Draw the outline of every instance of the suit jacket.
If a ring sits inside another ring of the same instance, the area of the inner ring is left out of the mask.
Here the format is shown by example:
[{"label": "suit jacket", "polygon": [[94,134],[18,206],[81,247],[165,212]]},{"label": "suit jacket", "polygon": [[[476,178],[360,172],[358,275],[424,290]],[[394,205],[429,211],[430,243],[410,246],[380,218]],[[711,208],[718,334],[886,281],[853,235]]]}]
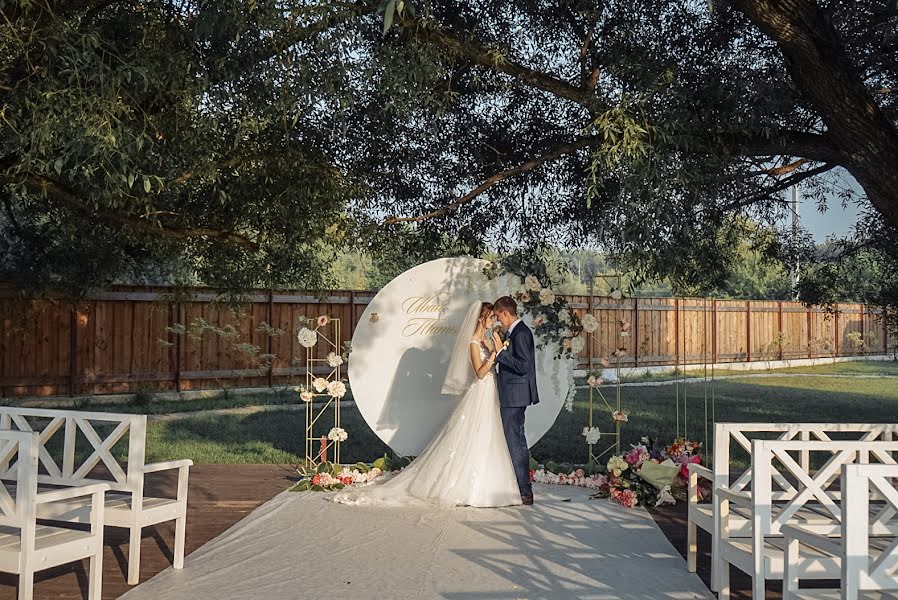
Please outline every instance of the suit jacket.
[{"label": "suit jacket", "polygon": [[507,348],[498,354],[496,360],[499,366],[498,379],[500,406],[507,407],[525,407],[539,402],[536,377],[535,352],[535,344],[532,331],[522,322],[516,325],[508,339],[509,344]]}]

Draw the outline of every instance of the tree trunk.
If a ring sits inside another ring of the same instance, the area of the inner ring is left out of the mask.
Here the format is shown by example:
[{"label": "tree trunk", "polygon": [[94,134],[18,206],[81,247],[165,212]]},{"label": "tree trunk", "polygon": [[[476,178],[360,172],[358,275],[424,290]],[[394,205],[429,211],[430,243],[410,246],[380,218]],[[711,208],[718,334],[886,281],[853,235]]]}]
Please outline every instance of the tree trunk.
[{"label": "tree trunk", "polygon": [[880,109],[865,86],[857,70],[850,62],[836,30],[814,0],[732,0],[733,5],[745,14],[767,35],[777,43],[783,54],[793,82],[801,94],[815,109],[828,129],[827,136],[836,146],[843,159],[838,162],[851,173],[863,188],[872,204],[894,228],[898,229],[898,130]]}]

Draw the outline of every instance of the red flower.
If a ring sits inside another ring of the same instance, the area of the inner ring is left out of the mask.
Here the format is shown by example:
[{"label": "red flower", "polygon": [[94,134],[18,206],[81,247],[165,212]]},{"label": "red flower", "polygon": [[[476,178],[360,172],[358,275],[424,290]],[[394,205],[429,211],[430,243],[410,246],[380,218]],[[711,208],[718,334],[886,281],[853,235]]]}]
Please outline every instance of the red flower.
[{"label": "red flower", "polygon": [[688,464],[701,464],[701,455],[694,455],[685,459],[681,466],[680,475],[688,480]]},{"label": "red flower", "polygon": [[340,478],[340,482],[345,485],[350,485],[354,482],[352,476],[346,476]]},{"label": "red flower", "polygon": [[313,485],[318,485],[320,482],[320,476],[321,475],[317,474],[313,476],[311,481]]},{"label": "red flower", "polygon": [[530,469],[529,474],[529,479],[532,483],[534,480],[535,471],[534,469]]}]

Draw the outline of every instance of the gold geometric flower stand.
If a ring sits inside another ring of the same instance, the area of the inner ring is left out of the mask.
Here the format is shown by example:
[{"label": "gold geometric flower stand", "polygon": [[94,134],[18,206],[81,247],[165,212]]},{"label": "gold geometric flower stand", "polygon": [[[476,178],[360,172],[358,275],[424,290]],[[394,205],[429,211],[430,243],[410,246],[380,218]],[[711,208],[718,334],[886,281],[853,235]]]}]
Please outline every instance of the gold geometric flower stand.
[{"label": "gold geometric flower stand", "polygon": [[[327,375],[320,378],[329,383],[342,380],[343,365],[331,366],[328,361],[327,355],[332,352],[337,356],[341,356],[340,341],[340,319],[329,319],[328,324],[314,328],[317,335],[316,345],[306,349],[306,383],[305,390],[312,392],[314,399],[310,402],[306,402],[305,449],[305,460],[307,468],[316,468],[320,464],[327,461],[327,455],[331,455],[335,464],[340,464],[340,441],[327,439],[330,428],[322,435],[315,433],[316,427],[321,431],[320,425],[324,423],[325,412],[333,412],[332,428],[341,428],[341,398],[331,396],[326,388],[320,391],[314,388],[313,382],[320,377],[315,373],[316,366],[327,365]],[[326,398],[324,405],[316,409],[313,405],[318,398]]]}]

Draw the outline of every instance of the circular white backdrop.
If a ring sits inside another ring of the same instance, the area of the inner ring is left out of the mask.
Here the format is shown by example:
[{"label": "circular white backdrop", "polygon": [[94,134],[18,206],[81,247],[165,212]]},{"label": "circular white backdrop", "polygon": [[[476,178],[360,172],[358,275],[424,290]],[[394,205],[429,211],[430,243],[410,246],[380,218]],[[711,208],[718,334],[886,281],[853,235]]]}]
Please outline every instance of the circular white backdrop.
[{"label": "circular white backdrop", "polygon": [[[349,374],[353,397],[363,418],[375,433],[399,455],[417,456],[442,427],[457,404],[459,397],[444,395],[440,392],[452,349],[467,307],[475,300],[493,301],[518,289],[520,285],[516,277],[507,275],[490,280],[482,273],[488,262],[472,258],[443,258],[419,265],[398,276],[378,292],[366,308],[353,335]],[[549,345],[536,353],[538,387],[541,402],[526,411],[526,436],[530,447],[545,434],[555,421],[568,393],[571,367],[567,360],[554,358],[555,349]]]}]

